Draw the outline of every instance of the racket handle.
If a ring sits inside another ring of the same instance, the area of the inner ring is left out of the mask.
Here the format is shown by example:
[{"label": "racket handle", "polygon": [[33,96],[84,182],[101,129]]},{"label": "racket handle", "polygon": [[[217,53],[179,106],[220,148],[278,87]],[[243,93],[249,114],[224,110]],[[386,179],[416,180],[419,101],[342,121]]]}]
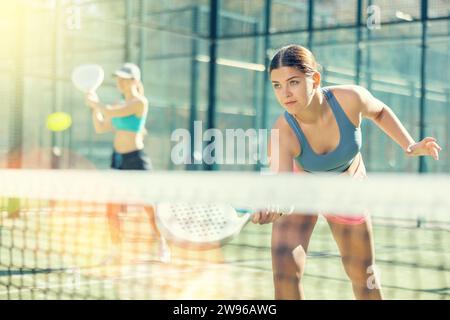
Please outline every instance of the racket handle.
[{"label": "racket handle", "polygon": [[248,209],[242,208],[235,208],[235,210],[238,215],[239,216],[243,216],[248,214],[252,214],[253,212],[253,211]]}]

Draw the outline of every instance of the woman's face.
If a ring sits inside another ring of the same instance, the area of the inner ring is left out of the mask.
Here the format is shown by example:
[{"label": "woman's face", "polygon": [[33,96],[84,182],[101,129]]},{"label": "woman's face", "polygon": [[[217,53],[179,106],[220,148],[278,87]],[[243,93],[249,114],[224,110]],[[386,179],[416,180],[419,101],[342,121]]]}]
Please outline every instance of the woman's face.
[{"label": "woman's face", "polygon": [[126,79],[119,77],[117,77],[116,80],[116,85],[118,90],[122,93],[126,92],[130,86],[133,81],[133,79]]},{"label": "woman's face", "polygon": [[300,112],[308,108],[311,102],[314,92],[314,81],[312,76],[307,76],[295,67],[281,67],[271,71],[271,79],[273,88],[277,99],[284,109],[290,113],[293,114]]}]

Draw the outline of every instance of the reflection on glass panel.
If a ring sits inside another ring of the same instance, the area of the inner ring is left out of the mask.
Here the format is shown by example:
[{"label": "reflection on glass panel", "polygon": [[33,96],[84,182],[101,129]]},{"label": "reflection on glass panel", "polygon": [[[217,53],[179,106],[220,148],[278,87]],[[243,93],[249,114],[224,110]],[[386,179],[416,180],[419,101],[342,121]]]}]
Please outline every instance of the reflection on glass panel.
[{"label": "reflection on glass panel", "polygon": [[193,39],[177,35],[177,34],[167,32],[150,30],[145,35],[147,42],[147,49],[145,53],[146,59],[151,60],[166,58],[166,59],[177,58],[186,58],[191,56],[192,52]]},{"label": "reflection on glass panel", "polygon": [[[147,0],[148,4],[147,3],[147,8],[151,11],[165,11],[172,10],[189,7],[196,6],[208,6],[209,4],[209,0],[171,0],[169,1],[165,0],[161,1],[161,0],[157,1],[153,0]],[[141,0],[134,0],[134,2],[139,2],[143,0]]]},{"label": "reflection on glass panel", "polygon": [[[217,112],[215,117],[216,121],[216,126],[225,137],[227,133],[235,130],[239,130],[243,133],[249,129],[254,130],[257,125],[257,117],[260,110],[260,100],[263,83],[263,73],[266,72],[263,60],[263,38],[258,38],[227,40],[221,41],[218,48],[218,57],[216,107]],[[255,170],[255,165],[250,162],[248,145],[249,141],[247,141],[247,148],[245,148],[245,155],[241,155],[240,164],[231,164],[232,161],[216,167],[221,170]],[[230,148],[234,149],[235,142],[234,138],[224,139],[224,144],[222,152],[224,159],[229,159],[233,158],[236,163],[238,155],[226,148]]]},{"label": "reflection on glass panel", "polygon": [[308,0],[272,0],[271,17],[271,31],[274,32],[280,31],[293,30],[306,29],[308,25]]},{"label": "reflection on glass panel", "polygon": [[323,85],[354,84],[356,79],[355,56],[355,52],[356,46],[351,44],[347,45],[345,44],[339,44],[335,45],[329,45],[313,46],[313,52],[318,62],[322,67],[322,77]]},{"label": "reflection on glass panel", "polygon": [[270,37],[270,44],[272,48],[271,53],[274,54],[276,49],[278,49],[284,46],[291,44],[296,44],[304,46],[307,46],[307,42],[308,38],[306,33],[295,33],[291,34],[285,34],[275,35]]},{"label": "reflection on glass panel", "polygon": [[446,0],[428,0],[428,7],[429,7],[428,11],[428,15],[430,18],[443,17],[450,17],[450,1]]},{"label": "reflection on glass panel", "polygon": [[221,36],[226,35],[233,35],[252,34],[263,31],[264,25],[265,0],[254,0],[250,1],[234,0],[229,0],[225,1],[221,1],[221,5],[219,14],[220,18],[219,25],[220,31],[219,33]]},{"label": "reflection on glass panel", "polygon": [[[419,40],[412,40],[399,42],[395,40],[390,42],[385,42],[381,45],[368,43],[363,49],[362,77],[364,85],[377,98],[382,101],[394,111],[414,139],[419,139],[420,75],[420,63],[421,49],[419,45]],[[418,158],[409,158],[405,156],[401,148],[372,123],[367,120],[363,127],[366,140],[363,151],[366,157],[368,170],[379,171],[404,171],[413,172],[418,170]],[[394,34],[395,27],[391,30]]]},{"label": "reflection on glass panel", "polygon": [[442,36],[442,31],[448,28],[448,22],[444,21],[436,22],[432,22],[427,50],[428,62],[426,68],[426,86],[427,90],[426,95],[425,118],[426,128],[425,135],[435,136],[443,149],[441,153],[441,161],[426,161],[427,169],[433,172],[449,172],[450,146],[450,62],[450,42],[448,36]]},{"label": "reflection on glass panel", "polygon": [[[126,8],[126,1],[118,1],[114,2],[108,1],[96,1],[93,0],[89,1],[78,2],[74,1],[68,4],[69,9],[71,5],[81,8],[81,11],[83,19],[97,19],[114,20],[121,19],[125,16]],[[132,7],[136,7],[138,5],[135,1],[130,1],[135,5]],[[55,4],[57,1],[53,1]],[[59,1],[61,3],[63,1]]]},{"label": "reflection on glass panel", "polygon": [[314,40],[314,45],[319,45],[339,44],[343,44],[355,42],[356,38],[356,33],[355,29],[338,29],[340,30],[322,31],[318,31],[314,32],[313,36]]},{"label": "reflection on glass panel", "polygon": [[356,54],[355,31],[352,29],[345,29],[343,30],[323,31],[315,33],[313,46],[311,49],[316,56],[318,63],[322,65],[322,76],[325,84],[350,84],[355,83],[356,77],[356,69],[355,65],[356,61]]},{"label": "reflection on glass panel", "polygon": [[234,113],[249,114],[254,114],[254,108],[253,101],[255,90],[260,89],[254,86],[257,84],[257,78],[260,72],[256,71],[247,70],[230,66],[220,66],[218,70],[218,80],[219,78],[217,94],[218,102],[218,110],[229,110]]},{"label": "reflection on glass panel", "polygon": [[369,30],[365,28],[366,32],[362,34],[368,42],[376,43],[378,46],[382,47],[386,42],[388,43],[391,41],[396,41],[400,43],[404,41],[415,39],[420,39],[422,32],[422,27],[421,23],[414,22],[414,23],[405,24],[389,25],[384,25],[377,29]]},{"label": "reflection on glass panel", "polygon": [[[228,64],[239,68],[251,70],[259,70],[265,66],[261,66],[253,65],[251,64],[262,63],[262,50],[261,46],[263,43],[263,39],[260,37],[253,37],[249,38],[243,38],[224,40],[219,42],[220,44],[218,49],[220,59],[232,60]],[[220,62],[219,60],[219,64],[227,64],[227,61]],[[235,64],[232,64],[234,60]]]},{"label": "reflection on glass panel", "polygon": [[0,79],[0,94],[2,97],[2,105],[0,108],[0,116],[3,120],[3,124],[0,128],[0,167],[6,167],[6,155],[8,152],[10,145],[9,135],[9,131],[12,120],[11,111],[10,111],[14,103],[15,98],[14,95],[14,85],[13,80],[14,74],[12,71],[12,66],[8,66],[3,63],[0,67],[1,72]]},{"label": "reflection on glass panel", "polygon": [[427,33],[428,39],[435,39],[439,38],[442,40],[444,40],[448,38],[450,34],[450,18],[449,20],[435,21],[429,21],[427,24]]},{"label": "reflection on glass panel", "polygon": [[315,0],[314,3],[314,28],[329,27],[343,25],[356,24],[356,18],[357,0],[338,1],[340,0]]},{"label": "reflection on glass panel", "polygon": [[[144,17],[143,25],[155,30],[156,32],[163,31],[170,31],[182,34],[191,35],[199,32],[192,28],[195,24],[199,25],[202,20],[207,20],[209,12],[206,12],[206,8],[202,8],[194,6],[188,6],[164,11],[151,11]],[[141,18],[137,15],[136,22],[141,22]]]},{"label": "reflection on glass panel", "polygon": [[[393,22],[397,21],[410,22],[421,18],[421,0],[367,0],[367,6],[375,6],[379,10],[380,14],[381,22]],[[363,13],[367,16],[367,10],[363,10]],[[373,10],[369,13],[373,14]]]}]

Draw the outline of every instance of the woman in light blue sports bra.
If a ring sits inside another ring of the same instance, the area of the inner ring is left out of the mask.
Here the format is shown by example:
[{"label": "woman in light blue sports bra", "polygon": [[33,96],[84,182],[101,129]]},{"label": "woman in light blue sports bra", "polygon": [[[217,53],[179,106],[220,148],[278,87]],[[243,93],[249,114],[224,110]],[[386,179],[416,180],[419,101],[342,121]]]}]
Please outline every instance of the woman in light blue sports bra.
[{"label": "woman in light blue sports bra", "polygon": [[[87,104],[93,109],[92,116],[95,129],[97,133],[114,132],[114,146],[111,161],[111,168],[121,170],[151,170],[151,164],[150,160],[143,151],[144,147],[145,124],[148,111],[148,102],[144,95],[144,91],[141,79],[141,73],[139,67],[131,63],[126,63],[113,74],[117,77],[117,88],[123,95],[126,101],[122,104],[110,105],[105,105],[100,102],[96,93],[88,93],[86,99]],[[121,256],[120,253],[122,242],[119,214],[122,208],[121,205],[108,204],[108,215],[111,232],[112,241],[116,247],[115,253],[113,253],[113,260]],[[159,257],[161,261],[166,262],[170,259],[170,252],[165,240],[158,231],[155,221],[154,209],[150,206],[145,208],[149,218],[150,224],[159,241]]]},{"label": "woman in light blue sports bra", "polygon": [[[275,150],[269,155],[271,162],[271,170],[275,172],[290,172],[294,171],[304,174],[313,174],[317,172],[332,172],[349,175],[356,178],[365,178],[365,170],[360,151],[362,140],[360,125],[362,117],[370,119],[402,147],[408,156],[431,156],[436,160],[441,149],[434,138],[428,137],[416,143],[389,107],[374,97],[365,89],[356,85],[338,86],[322,88],[319,67],[312,53],[306,48],[296,45],[290,45],[280,49],[272,59],[269,72],[277,100],[284,110],[273,126],[273,130],[278,130],[279,136],[278,146],[271,145],[269,150]],[[273,222],[272,243],[272,259],[275,293],[276,299],[304,299],[302,280],[309,243],[318,215],[291,215],[280,218],[277,212],[261,212],[253,215],[253,223],[266,223]],[[339,213],[324,214],[341,255],[344,268],[352,284],[353,292],[357,299],[382,299],[382,294],[378,276],[376,272],[371,222],[369,216],[363,213],[358,217],[345,216]]]}]

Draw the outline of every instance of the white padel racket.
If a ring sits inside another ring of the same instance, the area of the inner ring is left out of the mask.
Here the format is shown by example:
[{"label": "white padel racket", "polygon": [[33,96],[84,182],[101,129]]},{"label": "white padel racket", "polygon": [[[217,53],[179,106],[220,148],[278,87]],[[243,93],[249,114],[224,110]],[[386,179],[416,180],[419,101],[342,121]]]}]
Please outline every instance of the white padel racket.
[{"label": "white padel racket", "polygon": [[104,72],[103,68],[99,65],[95,64],[83,64],[85,65],[80,65],[74,68],[71,78],[74,85],[77,89],[85,93],[95,91],[99,88],[102,83],[104,79]]},{"label": "white padel racket", "polygon": [[238,234],[242,229],[250,220],[252,211],[244,209],[236,209],[228,205],[204,204],[168,203],[161,203],[156,206],[156,220],[162,235],[170,242],[181,247],[199,250],[204,250],[219,247],[225,244]]},{"label": "white padel racket", "polygon": [[[104,72],[103,68],[99,65],[95,64],[85,64],[75,67],[71,75],[72,82],[77,89],[84,93],[95,92],[99,88],[102,83],[104,79]],[[96,116],[99,121],[104,121],[104,116],[100,112],[96,112]]]}]

